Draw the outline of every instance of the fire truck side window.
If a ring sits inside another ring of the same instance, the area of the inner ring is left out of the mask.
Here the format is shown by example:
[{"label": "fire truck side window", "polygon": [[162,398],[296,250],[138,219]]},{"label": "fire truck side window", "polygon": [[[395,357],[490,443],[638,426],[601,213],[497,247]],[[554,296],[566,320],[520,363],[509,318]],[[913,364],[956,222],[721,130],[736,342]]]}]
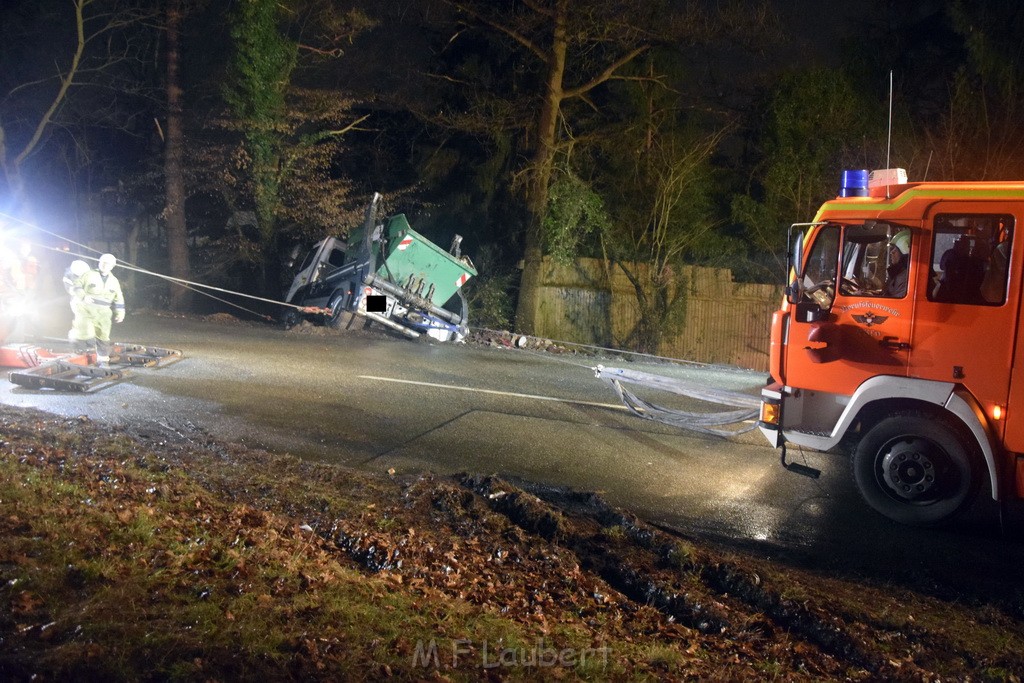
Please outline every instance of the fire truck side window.
[{"label": "fire truck side window", "polygon": [[901,298],[907,294],[908,270],[910,259],[911,231],[902,225],[869,221],[862,225],[851,225],[846,228],[844,237],[840,291],[845,296]]},{"label": "fire truck side window", "polygon": [[802,287],[803,299],[816,301],[822,309],[830,308],[834,297],[837,267],[840,230],[839,226],[830,225],[820,228],[807,254],[803,272]]},{"label": "fire truck side window", "polygon": [[952,214],[938,214],[935,219],[935,225],[932,255],[932,278],[928,293],[929,300],[945,303],[998,306],[1006,302],[1009,257],[1015,220],[1009,215]]}]

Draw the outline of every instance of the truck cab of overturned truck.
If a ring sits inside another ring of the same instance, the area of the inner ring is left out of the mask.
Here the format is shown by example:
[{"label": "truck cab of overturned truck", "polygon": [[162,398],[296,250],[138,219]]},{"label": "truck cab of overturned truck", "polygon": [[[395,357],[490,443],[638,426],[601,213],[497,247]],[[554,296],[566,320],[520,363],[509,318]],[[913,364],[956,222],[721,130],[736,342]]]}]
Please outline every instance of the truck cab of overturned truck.
[{"label": "truck cab of overturned truck", "polygon": [[[448,253],[411,228],[404,214],[397,214],[377,223],[377,205],[381,195],[376,194],[367,209],[362,226],[350,230],[345,240],[329,236],[317,243],[300,263],[285,297],[286,304],[291,307],[283,322],[288,326],[297,323],[300,313],[335,328],[350,326],[356,316],[364,318],[367,325],[373,322],[412,338],[423,335],[438,341],[462,341],[467,333],[467,302],[460,288],[477,273],[470,258],[460,252],[461,237],[457,235]],[[297,249],[292,256],[293,264],[298,255]]]},{"label": "truck cab of overturned truck", "polygon": [[1024,249],[1014,233],[1024,217],[1024,182],[908,182],[901,168],[873,172],[847,171],[838,197],[823,204],[811,223],[793,225],[787,293],[771,324],[770,383],[763,391],[759,427],[775,448],[791,444],[822,450],[851,450],[853,476],[866,503],[885,516],[908,525],[931,525],[947,520],[965,508],[982,487],[1000,502],[1024,497],[1024,340],[1020,336]]}]

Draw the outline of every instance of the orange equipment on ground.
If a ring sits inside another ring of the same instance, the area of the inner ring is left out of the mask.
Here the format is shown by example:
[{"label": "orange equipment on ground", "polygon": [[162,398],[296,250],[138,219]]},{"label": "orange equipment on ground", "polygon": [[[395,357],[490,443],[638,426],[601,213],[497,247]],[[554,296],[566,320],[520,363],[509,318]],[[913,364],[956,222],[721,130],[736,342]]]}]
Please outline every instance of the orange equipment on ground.
[{"label": "orange equipment on ground", "polygon": [[[795,225],[785,301],[773,317],[770,353],[771,384],[763,390],[759,427],[785,459],[787,442],[824,451],[842,446],[852,451],[853,476],[865,500],[880,513],[906,524],[926,525],[943,521],[963,509],[983,482],[999,502],[1024,497],[1024,340],[1020,336],[1024,246],[1014,234],[1018,223],[1024,221],[1024,182],[946,183],[907,183],[905,171],[846,172],[839,198],[824,203],[812,223]],[[788,463],[789,468],[815,477],[818,471]]]}]

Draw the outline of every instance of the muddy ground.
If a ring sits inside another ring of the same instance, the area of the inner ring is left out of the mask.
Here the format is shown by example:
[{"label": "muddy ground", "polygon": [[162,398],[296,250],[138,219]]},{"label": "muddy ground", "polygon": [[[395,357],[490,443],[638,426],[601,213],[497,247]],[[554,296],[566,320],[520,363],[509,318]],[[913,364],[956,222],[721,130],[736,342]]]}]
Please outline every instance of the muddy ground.
[{"label": "muddy ground", "polygon": [[981,599],[816,574],[666,532],[609,506],[597,494],[514,484],[476,472],[454,476],[381,477],[226,444],[200,431],[171,431],[155,423],[122,430],[89,421],[0,406],[0,676],[5,680],[351,680],[606,679],[629,680],[1017,680],[1024,669],[1024,598],[1017,590]]}]

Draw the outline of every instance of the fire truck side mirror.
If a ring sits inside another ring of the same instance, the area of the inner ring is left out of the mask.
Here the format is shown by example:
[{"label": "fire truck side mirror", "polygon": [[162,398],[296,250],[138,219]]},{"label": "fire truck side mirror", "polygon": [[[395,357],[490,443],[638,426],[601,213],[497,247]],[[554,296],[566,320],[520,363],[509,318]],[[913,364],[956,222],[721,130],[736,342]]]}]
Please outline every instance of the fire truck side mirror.
[{"label": "fire truck side mirror", "polygon": [[795,278],[785,289],[784,292],[786,299],[790,304],[796,304],[799,302],[800,294],[798,282]]},{"label": "fire truck side mirror", "polygon": [[787,256],[787,277],[793,277],[785,289],[785,295],[789,304],[797,304],[801,298],[800,285],[800,275],[802,271],[803,241],[803,234],[795,224],[790,229],[788,235]]}]

